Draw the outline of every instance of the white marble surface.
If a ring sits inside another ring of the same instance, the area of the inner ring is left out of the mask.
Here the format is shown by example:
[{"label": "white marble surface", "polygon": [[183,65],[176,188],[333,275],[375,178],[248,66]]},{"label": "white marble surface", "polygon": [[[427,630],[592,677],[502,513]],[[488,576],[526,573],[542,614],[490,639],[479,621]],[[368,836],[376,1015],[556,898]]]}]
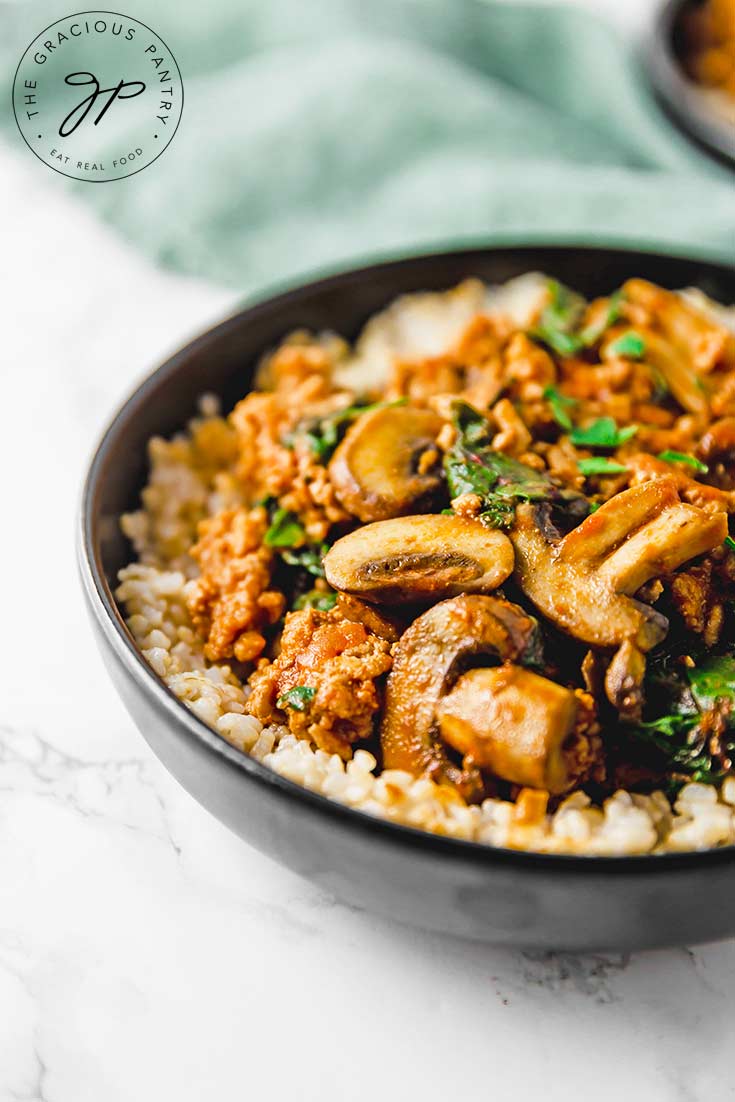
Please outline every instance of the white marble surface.
[{"label": "white marble surface", "polygon": [[538,956],[498,950],[411,931],[342,906],[236,840],[174,783],[148,751],[107,680],[87,626],[75,573],[73,533],[79,483],[94,438],[121,397],[165,352],[232,305],[232,295],[152,269],[66,194],[63,183],[14,146],[0,145],[0,207],[3,417],[0,438],[4,516],[0,555],[3,629],[0,643],[0,1102],[195,1102],[249,1098],[359,1102],[377,1097],[434,1100],[578,1099],[725,1100],[732,1090],[732,1021],[735,1010],[735,943],[625,957]]}]

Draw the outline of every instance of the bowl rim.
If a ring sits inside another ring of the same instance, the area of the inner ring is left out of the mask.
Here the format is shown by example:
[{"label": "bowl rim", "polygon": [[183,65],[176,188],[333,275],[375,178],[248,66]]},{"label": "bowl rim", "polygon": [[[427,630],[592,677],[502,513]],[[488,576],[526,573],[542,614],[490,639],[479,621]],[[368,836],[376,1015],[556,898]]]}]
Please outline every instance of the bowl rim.
[{"label": "bowl rim", "polygon": [[692,4],[694,0],[661,0],[653,16],[644,53],[649,78],[659,101],[684,135],[709,154],[718,163],[731,169],[735,168],[735,139],[726,121],[720,119],[708,103],[703,90],[685,75],[672,47],[672,36],[683,10]]},{"label": "bowl rim", "polygon": [[240,302],[235,310],[177,348],[139,382],[119,404],[100,435],[87,464],[81,490],[76,537],[78,565],[84,592],[96,622],[121,664],[143,692],[154,699],[184,736],[195,738],[206,750],[253,783],[303,804],[315,814],[327,815],[335,825],[416,851],[430,851],[484,866],[505,864],[577,874],[603,869],[605,873],[645,875],[735,861],[735,844],[699,850],[619,855],[558,854],[508,848],[439,834],[378,817],[318,793],[284,777],[237,748],[185,706],[146,661],[131,635],[102,568],[96,532],[95,500],[103,479],[105,461],[109,450],[161,379],[175,375],[182,361],[216,338],[264,312],[286,305],[306,291],[324,290],[420,260],[436,263],[454,254],[480,255],[500,251],[531,251],[544,248],[646,254],[652,258],[699,262],[735,273],[735,268],[711,251],[686,250],[667,244],[586,237],[584,241],[564,236],[526,234],[521,238],[495,234],[486,241],[455,239],[442,248],[382,253],[365,259],[357,267],[334,265],[265,287]]}]

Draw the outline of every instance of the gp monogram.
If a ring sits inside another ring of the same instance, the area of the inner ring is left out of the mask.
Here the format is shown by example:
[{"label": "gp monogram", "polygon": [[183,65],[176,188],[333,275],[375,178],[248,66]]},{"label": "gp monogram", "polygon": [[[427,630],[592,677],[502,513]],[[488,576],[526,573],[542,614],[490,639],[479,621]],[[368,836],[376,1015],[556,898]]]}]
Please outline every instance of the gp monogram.
[{"label": "gp monogram", "polygon": [[183,85],[176,60],[160,36],[134,18],[106,11],[90,11],[68,16],[42,31],[30,44],[19,63],[13,86],[13,111],[21,134],[34,155],[57,172],[87,182],[108,182],[132,175],[154,162],[169,145],[177,129],[183,106]]}]

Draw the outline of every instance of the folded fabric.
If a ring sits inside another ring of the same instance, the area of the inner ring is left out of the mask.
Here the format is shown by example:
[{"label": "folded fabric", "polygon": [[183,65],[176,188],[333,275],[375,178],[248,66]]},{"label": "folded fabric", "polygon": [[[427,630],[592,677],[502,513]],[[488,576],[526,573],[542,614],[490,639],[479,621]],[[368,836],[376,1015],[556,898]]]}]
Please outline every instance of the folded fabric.
[{"label": "folded fabric", "polygon": [[[269,0],[220,0],[210,5],[129,0],[125,13],[152,24],[176,54],[185,84],[185,107],[178,133],[162,157],[138,175],[101,187],[69,181],[68,186],[158,262],[247,291],[325,265],[342,265],[371,254],[421,249],[459,239],[484,241],[497,237],[625,240],[691,248],[730,259],[735,255],[735,207],[732,176],[683,138],[654,102],[634,50],[595,17],[575,9],[484,3],[480,0]],[[9,72],[30,38],[59,14],[43,3],[13,10],[0,52]]]}]

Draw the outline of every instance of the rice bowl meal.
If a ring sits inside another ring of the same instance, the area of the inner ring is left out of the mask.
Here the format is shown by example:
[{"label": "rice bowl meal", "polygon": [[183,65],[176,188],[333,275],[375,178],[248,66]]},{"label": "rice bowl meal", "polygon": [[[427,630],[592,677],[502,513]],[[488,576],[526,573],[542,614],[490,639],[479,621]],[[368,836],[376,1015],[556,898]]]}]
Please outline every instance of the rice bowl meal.
[{"label": "rice bowl meal", "polygon": [[131,633],[148,663],[181,701],[228,742],[288,779],[366,813],[435,833],[490,845],[549,853],[612,855],[696,850],[735,843],[735,550],[728,522],[735,509],[735,313],[693,290],[674,293],[637,278],[591,303],[554,280],[533,272],[496,287],[470,279],[449,291],[405,295],[369,321],[352,346],[333,332],[294,332],[262,357],[253,389],[228,412],[204,394],[198,415],[178,436],[149,443],[150,474],[138,511],[121,519],[136,559],[120,571],[117,593]]}]

